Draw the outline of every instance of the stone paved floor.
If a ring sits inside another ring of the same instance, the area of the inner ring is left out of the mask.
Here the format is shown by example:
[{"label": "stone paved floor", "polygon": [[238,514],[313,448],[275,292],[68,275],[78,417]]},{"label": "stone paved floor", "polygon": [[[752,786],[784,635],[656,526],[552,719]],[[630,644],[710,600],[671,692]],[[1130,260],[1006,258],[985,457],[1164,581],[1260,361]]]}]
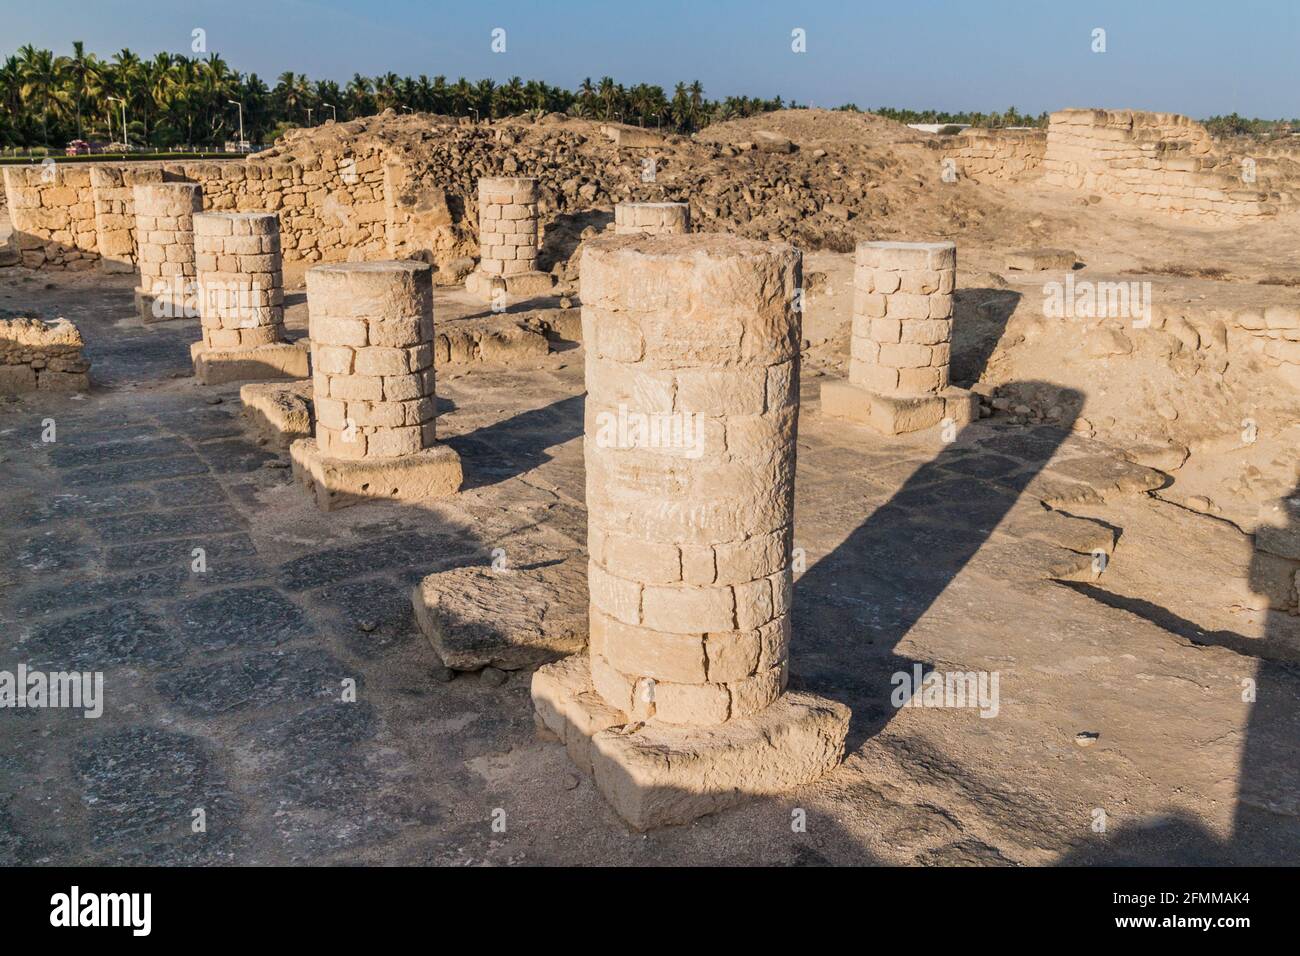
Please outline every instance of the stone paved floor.
[{"label": "stone paved floor", "polygon": [[[89,397],[28,399],[0,406],[0,667],[102,670],[106,676],[104,716],[33,710],[0,710],[0,863],[268,863],[1045,863],[1061,861],[1297,861],[1296,706],[1300,685],[1293,671],[1213,646],[1194,646],[1150,622],[1052,581],[1051,574],[1080,567],[1099,525],[1048,511],[1033,494],[1058,455],[1092,461],[1099,451],[1053,431],[974,425],[950,446],[929,435],[891,443],[819,417],[815,377],[804,383],[796,537],[808,569],[797,581],[793,681],[853,707],[849,760],[819,785],[651,835],[629,834],[556,746],[535,739],[525,672],[496,687],[471,673],[440,681],[435,656],[412,622],[408,591],[425,573],[489,560],[497,547],[516,565],[582,550],[581,351],[560,352],[533,369],[456,368],[439,371],[440,429],[466,462],[467,489],[455,499],[421,507],[371,503],[322,516],[292,482],[285,460],[245,434],[235,388],[202,389],[188,378],[193,322],[141,328],[130,319],[130,278],[23,279],[16,269],[0,288],[0,309],[29,305],[80,324],[97,385]],[[1002,671],[1001,718],[982,721],[973,711],[892,709],[890,675],[916,662],[934,668]],[[1236,697],[1241,676],[1265,672],[1280,707],[1267,721]],[[1275,768],[1244,798],[1249,761]],[[1114,821],[1108,836],[1091,830],[1097,806]],[[791,832],[791,808],[808,810],[808,832]],[[1101,732],[1095,747],[1076,746],[1078,731]],[[194,809],[205,812],[206,833],[191,832]],[[45,419],[54,419],[57,441],[41,441]],[[194,548],[204,549],[206,571],[192,570]],[[504,810],[505,833],[492,830],[495,810]],[[305,323],[297,300],[289,324]],[[1130,495],[1111,512],[1142,503]]]}]

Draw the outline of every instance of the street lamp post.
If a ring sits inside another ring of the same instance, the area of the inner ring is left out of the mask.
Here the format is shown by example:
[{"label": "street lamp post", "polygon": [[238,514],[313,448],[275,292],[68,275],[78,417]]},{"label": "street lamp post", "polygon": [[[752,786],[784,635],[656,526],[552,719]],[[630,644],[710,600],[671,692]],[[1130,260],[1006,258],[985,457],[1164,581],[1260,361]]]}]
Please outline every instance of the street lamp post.
[{"label": "street lamp post", "polygon": [[129,139],[129,133],[127,127],[127,108],[125,99],[118,97],[111,96],[107,98],[110,101],[116,101],[122,104],[121,109],[122,123],[123,143],[128,147],[130,146]]},{"label": "street lamp post", "polygon": [[309,128],[312,124],[312,118],[313,108],[306,108],[307,117],[308,123]]},{"label": "street lamp post", "polygon": [[229,104],[238,106],[239,115],[239,147],[240,151],[243,151],[245,139],[244,138],[244,132],[242,116],[242,103],[238,101],[228,100]]},{"label": "street lamp post", "polygon": [[322,103],[321,106],[329,108],[332,112],[332,118],[334,122],[337,122],[337,112],[336,107],[332,104],[326,103]]}]

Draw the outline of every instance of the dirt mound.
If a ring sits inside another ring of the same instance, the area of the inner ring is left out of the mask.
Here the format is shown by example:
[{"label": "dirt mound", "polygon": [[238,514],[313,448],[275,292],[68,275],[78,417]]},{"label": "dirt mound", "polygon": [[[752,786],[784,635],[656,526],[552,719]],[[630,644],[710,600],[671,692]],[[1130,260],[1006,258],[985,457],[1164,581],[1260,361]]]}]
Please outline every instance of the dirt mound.
[{"label": "dirt mound", "polygon": [[585,230],[606,228],[615,204],[624,201],[687,201],[697,230],[792,242],[806,250],[848,251],[860,239],[903,238],[922,240],[959,237],[999,212],[1005,200],[971,182],[944,183],[940,141],[874,115],[793,109],[714,126],[692,138],[550,114],[539,121],[519,118],[476,124],[428,114],[384,115],[288,133],[274,148],[256,156],[254,162],[310,158],[325,152],[340,155],[377,146],[445,192],[453,223],[465,236],[457,255],[474,255],[477,239],[476,181],[483,176],[524,175],[537,177],[545,235],[540,264],[570,277],[570,262]]}]

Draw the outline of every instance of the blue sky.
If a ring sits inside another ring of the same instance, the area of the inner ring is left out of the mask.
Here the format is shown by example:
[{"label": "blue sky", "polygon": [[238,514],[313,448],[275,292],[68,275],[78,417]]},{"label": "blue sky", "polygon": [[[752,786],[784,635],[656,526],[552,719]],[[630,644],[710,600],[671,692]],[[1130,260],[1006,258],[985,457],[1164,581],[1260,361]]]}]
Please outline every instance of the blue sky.
[{"label": "blue sky", "polygon": [[[143,55],[163,50],[190,53],[192,29],[206,29],[208,50],[220,52],[234,68],[271,80],[285,69],[343,81],[354,72],[538,79],[571,88],[587,76],[664,85],[699,78],[710,97],[749,94],[830,106],[844,103],[955,110],[1001,110],[1012,104],[1031,113],[1070,106],[1156,109],[1200,116],[1232,112],[1265,117],[1300,116],[1300,3],[1293,0],[1095,0],[1085,3],[1048,0],[905,0],[844,2],[545,0],[134,0],[0,0],[0,56],[28,42],[65,54],[75,38],[103,56],[126,46]],[[506,53],[492,53],[489,36],[496,26],[506,30]],[[791,53],[791,29],[807,31],[807,53]],[[1092,53],[1092,30],[1105,29],[1107,52]]]}]

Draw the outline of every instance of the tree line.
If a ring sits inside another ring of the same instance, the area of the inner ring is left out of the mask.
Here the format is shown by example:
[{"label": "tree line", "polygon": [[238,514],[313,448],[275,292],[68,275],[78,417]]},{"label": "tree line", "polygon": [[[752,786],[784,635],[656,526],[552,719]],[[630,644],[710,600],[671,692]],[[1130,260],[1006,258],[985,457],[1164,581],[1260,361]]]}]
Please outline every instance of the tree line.
[{"label": "tree line", "polygon": [[344,84],[284,71],[271,86],[256,74],[236,71],[217,53],[193,57],[162,52],[145,59],[126,48],[106,59],[85,51],[83,42],[75,42],[69,57],[26,45],[0,63],[0,146],[61,148],[74,138],[166,149],[181,146],[218,146],[239,136],[241,105],[244,139],[254,143],[270,142],[286,129],[371,115],[390,109],[486,119],[558,111],[595,119],[612,120],[687,133],[713,122],[784,108],[783,100],[742,97],[708,100],[699,81],[677,83],[670,96],[662,86],[643,84],[627,87],[611,78],[586,79],[573,91],[517,76],[503,83],[388,73],[372,77],[356,74]]}]

